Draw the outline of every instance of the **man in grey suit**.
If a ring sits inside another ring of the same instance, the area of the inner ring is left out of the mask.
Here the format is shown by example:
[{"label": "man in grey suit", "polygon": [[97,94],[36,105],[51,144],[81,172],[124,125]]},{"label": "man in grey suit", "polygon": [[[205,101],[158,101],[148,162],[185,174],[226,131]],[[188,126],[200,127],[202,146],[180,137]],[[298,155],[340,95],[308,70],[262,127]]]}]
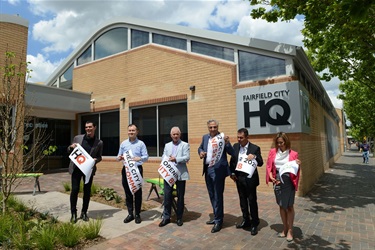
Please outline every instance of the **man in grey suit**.
[{"label": "man in grey suit", "polygon": [[209,133],[203,136],[201,144],[198,149],[198,153],[201,159],[203,159],[203,173],[205,176],[206,185],[214,214],[214,219],[206,222],[209,225],[214,225],[210,233],[215,233],[220,231],[222,227],[224,214],[224,201],[223,196],[225,184],[225,179],[230,173],[229,165],[227,159],[227,154],[234,155],[234,150],[227,135],[222,138],[222,135],[219,131],[219,122],[215,120],[209,120],[207,123]]},{"label": "man in grey suit", "polygon": [[[100,162],[102,159],[103,142],[95,136],[96,124],[88,120],[85,124],[85,128],[86,134],[78,135],[74,137],[73,142],[68,148],[69,154],[75,148],[77,144],[80,144],[91,157],[95,160],[95,164],[89,181],[87,184],[84,184],[83,191],[83,203],[80,218],[85,221],[89,220],[87,214],[90,198],[91,187],[96,170],[96,164]],[[69,171],[71,175],[71,183],[72,187],[70,196],[71,218],[72,223],[77,223],[77,202],[81,179],[85,182],[85,176],[81,170],[70,160]]]},{"label": "man in grey suit", "polygon": [[[190,160],[190,148],[189,144],[185,142],[180,139],[181,133],[179,127],[173,127],[170,132],[172,140],[171,142],[165,144],[163,155],[163,157],[169,157],[169,161],[177,163],[176,166],[180,173],[180,175],[175,183],[176,187],[177,195],[177,210],[176,214],[177,220],[177,225],[182,227],[183,223],[182,217],[184,210],[184,199],[186,183],[186,180],[189,180],[189,175],[186,163]],[[173,195],[173,186],[171,187],[164,179],[164,205],[163,218],[158,227],[162,227],[170,223],[171,211]]]}]

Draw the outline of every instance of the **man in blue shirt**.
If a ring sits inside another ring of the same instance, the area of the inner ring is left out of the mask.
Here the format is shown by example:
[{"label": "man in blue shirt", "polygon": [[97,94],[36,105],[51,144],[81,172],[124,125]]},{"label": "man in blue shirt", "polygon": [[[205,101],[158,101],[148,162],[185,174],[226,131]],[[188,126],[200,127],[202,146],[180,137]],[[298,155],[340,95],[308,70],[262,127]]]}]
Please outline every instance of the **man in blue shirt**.
[{"label": "man in blue shirt", "polygon": [[367,142],[367,140],[364,140],[362,145],[360,147],[362,151],[363,160],[363,164],[364,163],[368,164],[369,162],[369,152],[370,146]]},{"label": "man in blue shirt", "polygon": [[[123,141],[120,146],[117,158],[117,160],[124,160],[123,154],[131,149],[133,156],[132,160],[134,160],[135,164],[143,178],[143,169],[142,164],[148,160],[148,154],[146,146],[143,141],[139,140],[137,137],[139,131],[137,126],[131,123],[128,127],[128,139]],[[137,224],[141,223],[141,219],[140,215],[142,202],[142,187],[133,194],[129,187],[127,178],[126,173],[125,167],[123,167],[122,172],[122,184],[125,192],[126,200],[126,205],[128,209],[128,216],[124,219],[124,223],[128,223],[134,219]],[[135,217],[134,215],[133,200],[135,204]]]}]

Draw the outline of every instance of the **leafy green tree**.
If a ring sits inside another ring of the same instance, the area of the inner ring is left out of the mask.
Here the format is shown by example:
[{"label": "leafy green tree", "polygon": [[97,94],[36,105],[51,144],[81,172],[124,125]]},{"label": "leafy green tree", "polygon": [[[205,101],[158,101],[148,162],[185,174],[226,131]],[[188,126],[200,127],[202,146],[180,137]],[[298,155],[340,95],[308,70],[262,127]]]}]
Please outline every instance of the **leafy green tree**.
[{"label": "leafy green tree", "polygon": [[321,72],[328,68],[329,72],[322,75],[323,80],[329,81],[333,76],[337,76],[341,81],[353,80],[366,86],[370,89],[375,92],[375,44],[374,40],[375,28],[375,1],[371,0],[260,0],[249,0],[251,5],[258,5],[251,13],[252,18],[261,18],[271,22],[275,22],[279,20],[286,21],[293,19],[301,14],[304,18],[304,29],[301,31],[304,36],[304,46],[308,49],[307,54],[311,60],[313,66],[316,71]]},{"label": "leafy green tree", "polygon": [[375,125],[374,121],[375,115],[375,97],[373,92],[369,91],[367,87],[357,82],[353,81],[347,81],[340,84],[339,88],[344,94],[339,95],[338,98],[343,100],[344,109],[346,113],[347,117],[351,122],[352,126],[350,129],[352,136],[358,140],[361,140],[365,137],[375,137]]}]

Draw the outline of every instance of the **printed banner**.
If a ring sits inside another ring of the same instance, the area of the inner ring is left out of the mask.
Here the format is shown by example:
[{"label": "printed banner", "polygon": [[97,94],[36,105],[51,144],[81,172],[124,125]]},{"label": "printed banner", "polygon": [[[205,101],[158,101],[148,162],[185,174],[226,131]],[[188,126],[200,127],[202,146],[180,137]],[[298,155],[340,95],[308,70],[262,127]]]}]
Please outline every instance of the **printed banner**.
[{"label": "printed banner", "polygon": [[212,153],[212,157],[209,163],[208,167],[211,167],[217,163],[220,159],[223,153],[224,149],[225,142],[224,139],[224,133],[220,133],[213,138],[209,142],[212,146],[213,151]]},{"label": "printed banner", "polygon": [[168,156],[164,156],[161,162],[160,166],[158,170],[159,173],[168,184],[172,187],[174,184],[178,179],[180,175],[180,173],[178,169],[177,168],[177,163],[169,161],[169,157]]},{"label": "printed banner", "polygon": [[[280,167],[279,171],[280,177],[285,173],[291,173],[295,175],[297,175],[299,167],[299,166],[295,160],[294,161],[290,161],[284,164],[284,165]],[[281,177],[281,182],[283,182],[283,180]]]},{"label": "printed banner", "polygon": [[143,183],[143,179],[137,166],[134,160],[132,160],[134,156],[133,155],[131,150],[127,151],[125,151],[123,155],[124,159],[124,164],[127,181],[132,194],[134,194],[141,188],[142,188]]},{"label": "printed banner", "polygon": [[247,157],[246,153],[242,154],[239,154],[238,162],[236,168],[237,171],[241,171],[246,173],[249,174],[248,178],[251,178],[256,169],[258,164],[255,158],[251,160],[248,160]]},{"label": "printed banner", "polygon": [[89,181],[91,177],[92,171],[93,166],[95,165],[95,161],[85,150],[81,145],[77,143],[75,148],[73,150],[69,156],[70,160],[82,171],[85,176],[85,183],[86,185]]}]

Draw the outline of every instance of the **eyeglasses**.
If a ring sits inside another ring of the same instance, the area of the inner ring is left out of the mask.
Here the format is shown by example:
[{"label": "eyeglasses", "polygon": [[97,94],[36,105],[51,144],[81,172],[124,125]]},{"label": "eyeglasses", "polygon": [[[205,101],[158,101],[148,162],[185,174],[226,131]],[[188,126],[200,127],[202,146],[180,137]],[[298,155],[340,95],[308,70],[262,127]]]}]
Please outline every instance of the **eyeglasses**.
[{"label": "eyeglasses", "polygon": [[210,126],[207,128],[212,129],[216,129],[218,127],[216,126]]}]

